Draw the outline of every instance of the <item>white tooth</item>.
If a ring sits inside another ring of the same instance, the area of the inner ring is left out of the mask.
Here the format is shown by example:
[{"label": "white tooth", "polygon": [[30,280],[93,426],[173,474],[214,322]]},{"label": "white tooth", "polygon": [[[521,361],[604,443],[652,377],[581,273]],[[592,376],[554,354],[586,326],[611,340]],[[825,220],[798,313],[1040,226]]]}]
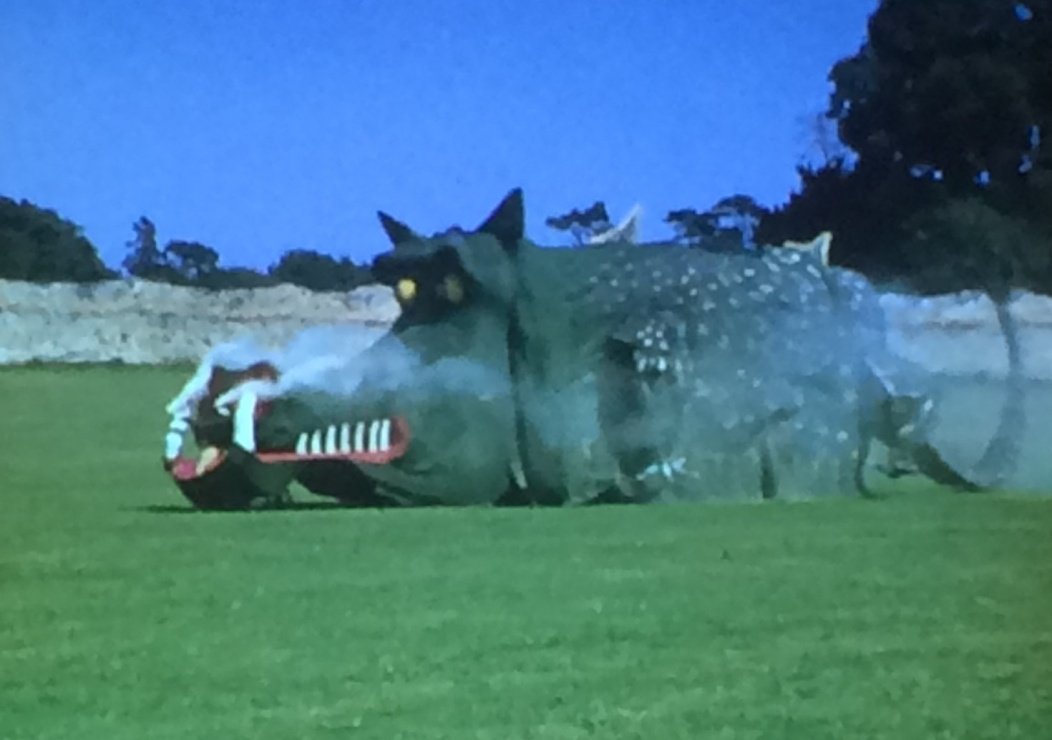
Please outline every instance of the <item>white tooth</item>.
[{"label": "white tooth", "polygon": [[233,424],[233,441],[244,450],[250,452],[255,452],[256,448],[255,431],[255,413],[257,397],[254,392],[246,391],[238,401],[235,412]]},{"label": "white tooth", "polygon": [[302,433],[298,436],[295,451],[297,455],[306,455],[308,447],[308,437],[307,433]]},{"label": "white tooth", "polygon": [[209,467],[219,456],[219,450],[213,446],[209,446],[202,451],[196,466],[196,471],[198,475],[200,475],[205,472]]},{"label": "white tooth", "polygon": [[387,451],[391,445],[390,441],[391,423],[390,419],[384,419],[381,423],[380,427],[379,448],[380,451]]},{"label": "white tooth", "polygon": [[182,448],[183,439],[183,435],[176,432],[169,432],[165,438],[165,458],[168,460],[173,460],[177,458]]},{"label": "white tooth", "polygon": [[322,434],[321,430],[315,430],[311,436],[310,443],[310,450],[311,454],[318,455],[322,453]]},{"label": "white tooth", "polygon": [[352,452],[351,443],[350,423],[343,423],[340,427],[340,452],[346,454]]},{"label": "white tooth", "polygon": [[336,454],[337,452],[336,446],[337,428],[335,425],[330,425],[327,429],[325,443],[325,448],[324,450],[326,454]]},{"label": "white tooth", "polygon": [[355,427],[354,448],[355,453],[364,451],[364,438],[365,426],[364,422],[358,422]]},{"label": "white tooth", "polygon": [[370,424],[369,431],[369,444],[368,451],[373,452],[377,451],[378,445],[378,438],[380,422],[374,419]]}]

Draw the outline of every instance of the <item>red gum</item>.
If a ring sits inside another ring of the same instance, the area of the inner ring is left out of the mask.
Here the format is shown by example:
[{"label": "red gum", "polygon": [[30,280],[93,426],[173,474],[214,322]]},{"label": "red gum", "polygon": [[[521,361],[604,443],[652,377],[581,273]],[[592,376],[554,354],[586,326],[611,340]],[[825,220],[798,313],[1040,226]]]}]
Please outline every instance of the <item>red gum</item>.
[{"label": "red gum", "polygon": [[173,478],[180,480],[190,480],[202,477],[216,468],[226,459],[226,451],[220,451],[215,459],[211,461],[205,469],[201,471],[197,470],[198,461],[192,458],[181,456],[165,464]]}]

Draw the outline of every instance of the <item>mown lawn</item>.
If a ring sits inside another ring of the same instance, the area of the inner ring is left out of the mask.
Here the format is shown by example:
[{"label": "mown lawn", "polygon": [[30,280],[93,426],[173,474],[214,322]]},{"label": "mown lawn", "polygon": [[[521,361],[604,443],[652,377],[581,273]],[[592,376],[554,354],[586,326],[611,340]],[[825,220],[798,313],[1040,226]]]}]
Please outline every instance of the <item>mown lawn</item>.
[{"label": "mown lawn", "polygon": [[1052,500],[915,490],[885,500],[556,510],[451,510],[361,511],[326,508],[242,514],[189,513],[159,467],[165,403],[189,371],[93,367],[0,370],[0,738],[694,738],[1052,738]]}]

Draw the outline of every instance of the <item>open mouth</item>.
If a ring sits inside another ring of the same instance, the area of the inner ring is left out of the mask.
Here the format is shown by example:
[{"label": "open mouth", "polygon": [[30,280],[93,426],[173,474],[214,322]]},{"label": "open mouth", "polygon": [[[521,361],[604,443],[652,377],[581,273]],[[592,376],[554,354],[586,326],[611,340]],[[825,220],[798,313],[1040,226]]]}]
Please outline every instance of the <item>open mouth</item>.
[{"label": "open mouth", "polygon": [[[380,465],[389,463],[403,456],[408,448],[410,436],[408,423],[402,417],[387,417],[364,421],[336,423],[298,434],[293,449],[272,449],[246,450],[262,463],[308,462],[317,461],[341,461],[354,463]],[[181,452],[165,465],[175,480],[186,481],[202,477],[221,466],[228,456],[227,450],[211,445],[203,448],[196,457]]]},{"label": "open mouth", "polygon": [[[301,432],[292,440],[275,446],[257,438],[257,428],[271,412],[271,402],[260,397],[258,384],[244,382],[224,391],[221,397],[215,399],[216,392],[210,393],[201,372],[167,408],[172,418],[165,439],[164,467],[178,481],[182,483],[206,477],[225,476],[220,471],[230,455],[244,453],[260,463],[339,461],[362,464],[383,465],[404,456],[409,444],[409,425],[403,417],[387,416],[341,421]],[[183,452],[184,439],[192,427],[198,432],[215,425],[219,418],[225,418],[217,424],[225,433],[203,432],[204,439],[196,456]],[[215,412],[203,423],[200,416],[202,407]]]}]

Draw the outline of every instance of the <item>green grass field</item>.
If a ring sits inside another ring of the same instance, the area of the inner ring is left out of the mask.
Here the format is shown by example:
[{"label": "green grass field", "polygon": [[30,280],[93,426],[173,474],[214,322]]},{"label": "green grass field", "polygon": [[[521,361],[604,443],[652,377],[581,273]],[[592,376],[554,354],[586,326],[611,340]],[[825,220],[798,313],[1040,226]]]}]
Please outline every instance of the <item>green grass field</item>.
[{"label": "green grass field", "polygon": [[0,738],[656,738],[1052,738],[1052,500],[917,490],[883,500],[529,510],[409,510],[384,512],[327,508],[236,514],[191,513],[159,467],[165,404],[189,371],[93,367],[0,370]]}]

